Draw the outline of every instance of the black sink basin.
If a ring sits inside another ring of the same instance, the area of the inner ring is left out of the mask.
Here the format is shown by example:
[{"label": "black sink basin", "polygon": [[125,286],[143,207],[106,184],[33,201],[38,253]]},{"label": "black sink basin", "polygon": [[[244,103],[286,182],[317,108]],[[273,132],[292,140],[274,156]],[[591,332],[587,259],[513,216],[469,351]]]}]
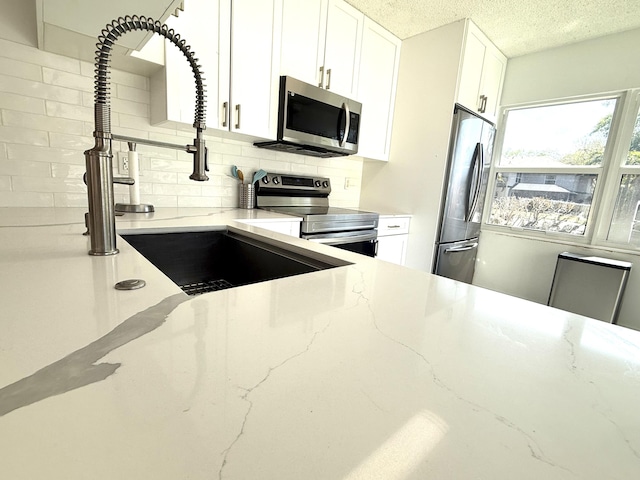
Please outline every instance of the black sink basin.
[{"label": "black sink basin", "polygon": [[285,244],[276,245],[228,230],[211,231],[127,234],[121,235],[127,242],[187,293],[192,295],[296,275],[350,264],[344,261],[327,256],[314,254],[310,256],[302,253],[287,249]]}]

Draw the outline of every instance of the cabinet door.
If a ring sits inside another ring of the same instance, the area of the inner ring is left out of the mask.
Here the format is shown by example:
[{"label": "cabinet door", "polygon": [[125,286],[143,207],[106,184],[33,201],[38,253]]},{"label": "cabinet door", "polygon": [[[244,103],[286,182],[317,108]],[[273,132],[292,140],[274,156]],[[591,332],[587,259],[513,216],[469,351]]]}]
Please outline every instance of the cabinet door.
[{"label": "cabinet door", "polygon": [[278,69],[279,55],[273,55],[274,50],[279,53],[282,11],[280,0],[246,0],[233,2],[231,29],[231,46],[230,127],[231,131],[258,137],[268,138],[275,136],[275,126],[277,111]]},{"label": "cabinet door", "polygon": [[465,42],[462,65],[458,90],[458,102],[470,109],[477,112],[490,120],[495,120],[506,68],[506,58],[474,24],[469,21]]},{"label": "cabinet door", "polygon": [[283,0],[282,21],[282,38],[280,56],[280,75],[287,75],[313,85],[319,85],[322,80],[320,70],[323,65],[326,34],[326,23],[328,0]]},{"label": "cabinet door", "polygon": [[465,43],[463,57],[458,94],[458,102],[473,111],[477,111],[479,106],[480,90],[480,86],[486,47],[483,41],[474,30],[469,30]]},{"label": "cabinet door", "polygon": [[342,0],[329,0],[324,66],[324,88],[351,98],[356,98],[357,94],[359,62],[364,18],[363,14]]},{"label": "cabinet door", "polygon": [[493,121],[496,117],[506,68],[506,58],[496,49],[488,47],[485,53],[480,89],[480,94],[485,96],[482,115]]},{"label": "cabinet door", "polygon": [[369,158],[388,161],[398,72],[401,41],[390,33],[368,18],[365,18],[364,25],[359,75],[358,98],[362,105],[362,114],[360,131],[358,155]]},{"label": "cabinet door", "polygon": [[[219,78],[228,77],[228,70],[224,68],[224,55],[221,56],[220,45],[218,41],[222,34],[220,27],[228,23],[228,13],[224,19],[224,4],[229,5],[228,0],[217,1],[201,0],[184,0],[184,10],[179,17],[170,17],[166,23],[184,38],[201,65],[205,80],[207,99],[206,122],[207,128],[219,128],[221,121],[218,106],[221,102],[220,91],[224,86],[219,84]],[[170,121],[192,125],[194,121],[196,88],[193,72],[181,51],[171,42],[165,39],[165,68],[152,77],[152,124]],[[225,91],[228,95],[228,83]],[[223,67],[219,72],[219,65]]]},{"label": "cabinet door", "polygon": [[390,236],[386,236],[378,237],[378,248],[377,259],[400,265],[404,265],[406,254],[406,250],[408,235],[394,235]]}]

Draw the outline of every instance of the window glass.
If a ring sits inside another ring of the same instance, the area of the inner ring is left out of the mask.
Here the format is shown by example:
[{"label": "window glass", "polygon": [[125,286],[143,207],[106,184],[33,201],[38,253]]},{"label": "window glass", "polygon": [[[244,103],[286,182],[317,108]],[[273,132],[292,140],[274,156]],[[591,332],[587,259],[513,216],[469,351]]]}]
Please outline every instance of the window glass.
[{"label": "window glass", "polygon": [[604,151],[617,99],[586,101],[565,104],[509,110],[507,118],[504,138],[499,166],[506,167],[525,167],[548,168],[574,166],[600,166],[603,161]]},{"label": "window glass", "polygon": [[608,240],[620,243],[627,243],[636,247],[640,247],[640,174],[625,174],[622,175],[612,221],[609,229]]},{"label": "window glass", "polygon": [[640,165],[640,113],[636,120],[631,141],[629,150],[626,161],[626,165]]},{"label": "window glass", "polygon": [[591,209],[591,204],[598,174],[554,174],[555,184],[545,183],[549,176],[543,173],[522,173],[498,172],[496,178],[494,196],[488,224],[542,231],[556,232],[582,236],[586,231],[587,222]]}]

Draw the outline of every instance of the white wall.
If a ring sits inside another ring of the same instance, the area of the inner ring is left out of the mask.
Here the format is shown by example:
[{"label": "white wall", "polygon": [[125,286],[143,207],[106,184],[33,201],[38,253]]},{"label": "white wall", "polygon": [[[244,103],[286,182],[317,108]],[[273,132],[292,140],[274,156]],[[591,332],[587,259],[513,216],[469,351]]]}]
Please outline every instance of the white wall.
[{"label": "white wall", "polygon": [[[640,87],[640,29],[510,59],[508,63],[502,99],[503,106]],[[527,239],[486,230],[482,231],[474,284],[541,303],[547,302],[558,253],[567,251],[629,261],[635,264],[628,283],[618,323],[633,328],[640,330],[640,255],[618,253],[600,249],[577,247],[560,243]]]},{"label": "white wall", "polygon": [[465,22],[460,21],[408,39],[403,41],[399,70],[398,84],[389,162],[364,161],[360,207],[384,213],[407,213],[412,215],[406,261],[406,266],[431,272],[431,267],[450,132],[452,121],[456,86]]},{"label": "white wall", "polygon": [[[41,51],[29,46],[0,39],[0,207],[66,207],[87,206],[86,187],[81,180],[86,168],[83,151],[93,146],[93,64]],[[232,164],[237,164],[246,174],[260,168],[271,171],[327,176],[332,180],[331,203],[336,206],[358,206],[362,165],[361,157],[321,159],[257,149],[245,141],[223,139],[212,135],[209,128],[205,135],[209,151],[210,181],[194,182],[187,178],[192,170],[192,156],[182,152],[139,145],[141,168],[141,201],[160,207],[232,207],[238,204],[237,181],[226,176]],[[149,122],[150,98],[150,83],[147,77],[119,71],[112,71],[112,131],[119,134],[181,144],[192,143],[194,133],[192,128],[179,129],[152,127]],[[116,202],[128,202],[128,190],[125,186],[116,185]],[[114,141],[114,152],[127,150],[127,146]],[[344,188],[346,178],[352,178],[354,187]]]}]

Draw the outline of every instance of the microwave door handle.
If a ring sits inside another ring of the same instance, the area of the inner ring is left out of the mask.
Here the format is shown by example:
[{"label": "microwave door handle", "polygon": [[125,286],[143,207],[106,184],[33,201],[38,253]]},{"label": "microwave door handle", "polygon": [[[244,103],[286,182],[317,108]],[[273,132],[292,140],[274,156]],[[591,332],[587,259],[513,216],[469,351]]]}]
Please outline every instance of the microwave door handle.
[{"label": "microwave door handle", "polygon": [[344,101],[342,104],[342,109],[344,110],[345,114],[345,129],[344,134],[342,138],[339,142],[340,147],[344,147],[345,146],[350,128],[350,111],[348,106]]}]

